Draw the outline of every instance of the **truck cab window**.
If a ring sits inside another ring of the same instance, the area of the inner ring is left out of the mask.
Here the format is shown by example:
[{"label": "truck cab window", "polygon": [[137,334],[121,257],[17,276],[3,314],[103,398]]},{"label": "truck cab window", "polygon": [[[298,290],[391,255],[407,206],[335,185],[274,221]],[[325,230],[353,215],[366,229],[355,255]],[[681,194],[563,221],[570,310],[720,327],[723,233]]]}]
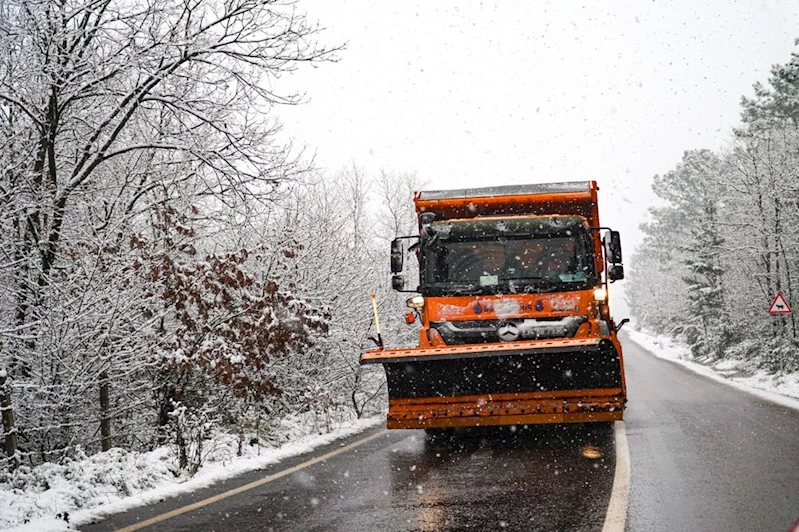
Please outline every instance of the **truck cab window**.
[{"label": "truck cab window", "polygon": [[531,293],[556,289],[568,291],[587,289],[595,276],[593,248],[586,229],[579,219],[557,220],[548,225],[522,219],[513,224],[495,225],[483,220],[451,222],[425,246],[425,257],[422,275],[424,292],[430,295],[444,295],[463,292],[464,284],[482,293],[515,292]]}]

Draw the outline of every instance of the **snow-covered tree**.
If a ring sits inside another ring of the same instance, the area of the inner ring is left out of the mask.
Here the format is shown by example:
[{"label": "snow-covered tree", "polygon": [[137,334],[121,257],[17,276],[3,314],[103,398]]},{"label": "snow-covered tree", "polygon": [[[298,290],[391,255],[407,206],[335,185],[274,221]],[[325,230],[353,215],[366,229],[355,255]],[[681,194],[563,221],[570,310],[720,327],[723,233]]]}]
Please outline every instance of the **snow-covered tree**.
[{"label": "snow-covered tree", "polygon": [[[115,443],[149,444],[146,428],[155,425],[153,411],[161,368],[151,355],[163,339],[144,335],[159,312],[148,317],[142,279],[132,267],[142,250],[129,244],[133,236],[147,242],[150,257],[161,256],[178,271],[198,273],[201,261],[178,263],[190,248],[178,249],[164,229],[164,214],[173,210],[190,216],[181,245],[193,246],[199,257],[210,256],[218,274],[233,263],[240,249],[220,236],[266,211],[280,183],[293,180],[304,171],[292,149],[276,143],[277,125],[269,112],[273,105],[298,102],[297,94],[282,95],[274,89],[276,78],[300,64],[331,58],[331,50],[315,45],[316,31],[292,5],[260,0],[127,1],[109,0],[63,2],[0,0],[0,290],[0,339],[4,344],[0,366],[11,382],[22,454],[29,460],[52,460],[80,444],[92,449],[99,441],[96,428],[102,419],[102,446],[110,444],[110,425],[114,425]],[[289,311],[299,298],[279,290],[271,293],[271,303]],[[272,286],[264,278],[257,287]]]},{"label": "snow-covered tree", "polygon": [[[644,226],[645,244],[633,258],[630,293],[636,296],[629,301],[644,325],[682,337],[692,345],[695,353],[746,358],[778,372],[799,369],[799,351],[795,315],[774,317],[765,312],[777,292],[782,292],[791,302],[799,282],[796,265],[799,260],[799,92],[799,55],[793,53],[787,65],[773,65],[767,85],[755,84],[753,98],[742,98],[742,125],[734,130],[730,149],[720,156],[705,151],[687,152],[676,170],[654,180],[656,191],[668,204],[652,210],[652,222]],[[656,279],[657,287],[648,286],[649,279]]]},{"label": "snow-covered tree", "polygon": [[[632,309],[644,318],[644,323],[654,328],[681,336],[692,345],[696,353],[720,355],[729,340],[724,301],[722,253],[723,243],[718,212],[722,189],[723,162],[709,150],[685,151],[681,162],[675,169],[662,176],[655,176],[653,189],[666,205],[649,210],[654,221],[642,228],[646,234],[645,251],[634,256],[631,280],[630,300],[636,307]],[[669,296],[658,301],[646,296],[646,292],[656,291],[649,286],[654,278],[648,274],[654,269],[658,273],[661,282],[670,286]],[[657,305],[657,310],[641,314],[642,305]],[[648,267],[641,267],[639,261],[645,261]]]}]

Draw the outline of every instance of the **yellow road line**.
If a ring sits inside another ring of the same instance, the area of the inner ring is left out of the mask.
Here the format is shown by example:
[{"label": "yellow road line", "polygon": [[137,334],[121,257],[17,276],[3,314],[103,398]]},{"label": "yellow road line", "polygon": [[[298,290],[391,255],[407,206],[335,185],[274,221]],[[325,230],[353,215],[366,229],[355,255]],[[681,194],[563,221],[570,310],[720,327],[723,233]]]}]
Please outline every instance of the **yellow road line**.
[{"label": "yellow road line", "polygon": [[616,456],[616,462],[611,497],[603,527],[602,532],[624,532],[629,500],[630,478],[630,466],[629,449],[623,421],[616,421],[614,425]]},{"label": "yellow road line", "polygon": [[384,430],[330,452],[282,471],[194,503],[190,504],[126,527],[117,529],[117,532],[132,532],[203,507],[263,485],[330,458],[364,444],[384,434]]}]

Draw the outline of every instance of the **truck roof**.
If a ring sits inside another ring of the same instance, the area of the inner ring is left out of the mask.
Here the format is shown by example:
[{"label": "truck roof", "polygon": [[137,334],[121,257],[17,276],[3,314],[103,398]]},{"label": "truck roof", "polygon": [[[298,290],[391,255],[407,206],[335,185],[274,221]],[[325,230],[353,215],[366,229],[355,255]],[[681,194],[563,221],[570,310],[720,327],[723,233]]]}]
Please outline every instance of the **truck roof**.
[{"label": "truck roof", "polygon": [[575,215],[585,217],[591,226],[600,226],[597,202],[597,185],[595,181],[571,182],[545,183],[462,189],[416,192],[414,200],[417,213],[433,213],[435,219],[472,218],[486,216],[550,215]]},{"label": "truck roof", "polygon": [[463,189],[428,191],[419,191],[416,197],[420,200],[435,200],[461,198],[471,198],[528,195],[573,193],[574,192],[589,192],[595,183],[590,181],[546,183],[501,186]]}]

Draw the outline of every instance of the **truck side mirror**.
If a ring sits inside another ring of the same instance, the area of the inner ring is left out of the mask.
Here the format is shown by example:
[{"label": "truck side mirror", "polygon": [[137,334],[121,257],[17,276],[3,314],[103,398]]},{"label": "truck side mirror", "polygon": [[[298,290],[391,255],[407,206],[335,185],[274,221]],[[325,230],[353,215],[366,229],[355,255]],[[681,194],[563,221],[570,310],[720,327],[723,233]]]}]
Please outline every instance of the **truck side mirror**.
[{"label": "truck side mirror", "polygon": [[603,240],[609,264],[620,264],[623,262],[622,255],[620,235],[618,231],[612,231],[612,230],[605,233]]},{"label": "truck side mirror", "polygon": [[[392,273],[397,273],[402,272],[403,268],[404,258],[404,251],[402,241],[399,239],[394,239],[391,243],[391,252],[390,254],[391,270]],[[404,287],[404,281],[403,284]]]},{"label": "truck side mirror", "polygon": [[624,279],[624,270],[623,265],[619,264],[611,264],[608,269],[608,279],[612,282]]},{"label": "truck side mirror", "polygon": [[392,288],[397,291],[403,291],[405,287],[405,278],[401,275],[397,274],[392,276]]}]

